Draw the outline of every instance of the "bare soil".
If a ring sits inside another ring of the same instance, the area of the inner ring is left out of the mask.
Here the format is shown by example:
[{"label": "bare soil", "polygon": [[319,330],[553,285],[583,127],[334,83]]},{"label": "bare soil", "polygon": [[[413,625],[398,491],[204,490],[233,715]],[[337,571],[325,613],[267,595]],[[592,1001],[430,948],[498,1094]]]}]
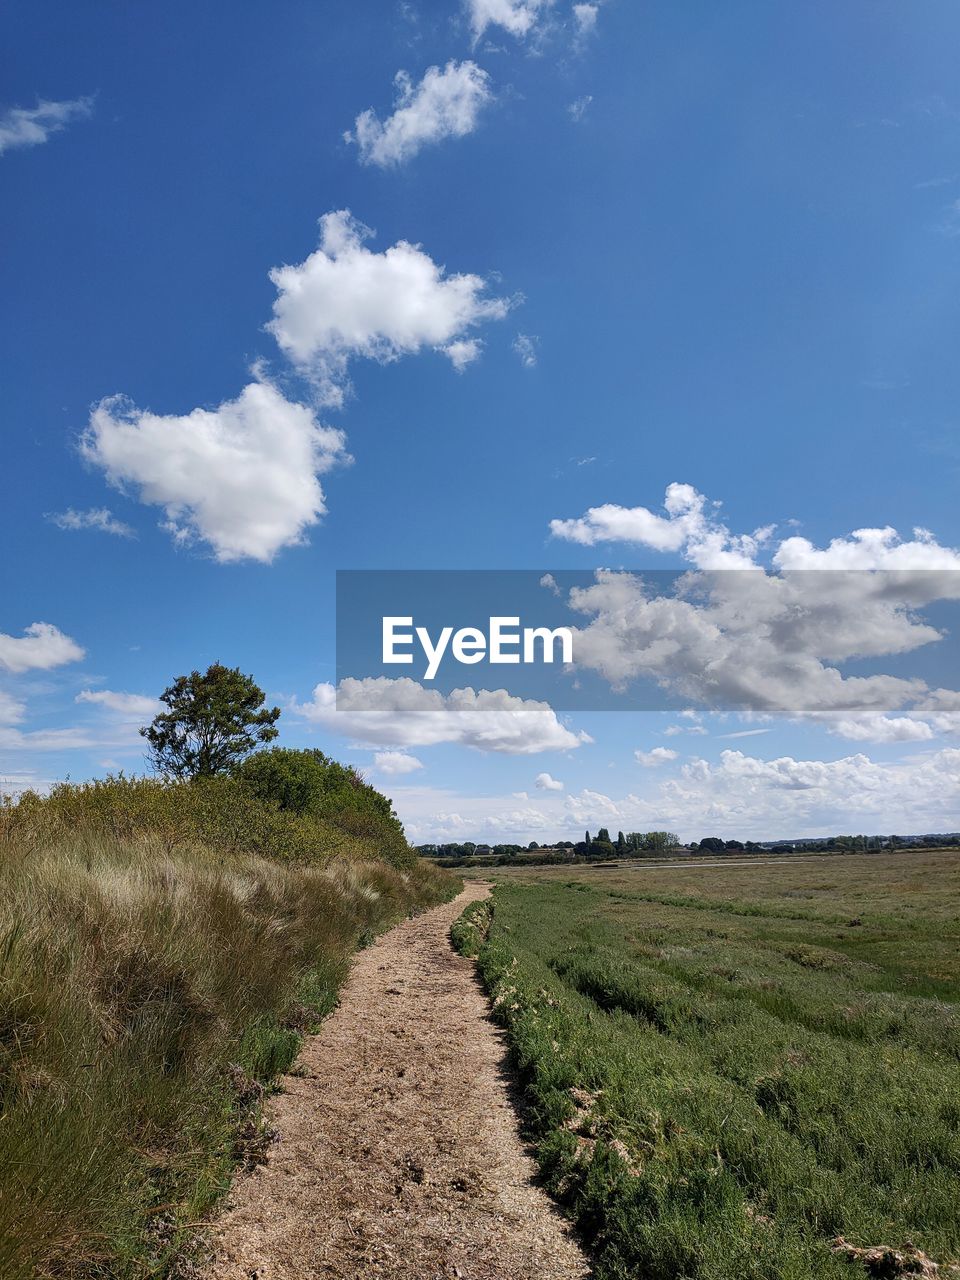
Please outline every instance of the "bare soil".
[{"label": "bare soil", "polygon": [[455,901],[400,924],[357,957],[339,1005],[316,1036],[309,1038],[281,1093],[267,1104],[268,1122],[281,1132],[266,1164],[238,1182],[214,1231],[216,1256],[207,1280],[303,1280],[364,1277],[370,1280],[574,1280],[591,1274],[584,1256],[556,1208],[535,1182],[535,1165],[520,1139],[501,1034],[492,1022],[471,962],[452,952],[448,928],[469,902],[489,895],[489,886],[470,883]]}]

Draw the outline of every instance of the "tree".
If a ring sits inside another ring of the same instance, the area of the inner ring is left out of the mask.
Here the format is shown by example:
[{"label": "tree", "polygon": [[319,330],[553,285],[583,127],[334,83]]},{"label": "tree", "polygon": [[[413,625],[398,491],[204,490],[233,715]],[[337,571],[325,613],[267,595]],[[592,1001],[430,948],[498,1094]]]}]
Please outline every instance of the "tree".
[{"label": "tree", "polygon": [[699,851],[706,853],[722,853],[725,848],[725,842],[721,839],[717,837],[710,837],[700,840]]},{"label": "tree", "polygon": [[644,834],[643,847],[645,851],[660,853],[679,846],[679,838],[675,833],[667,831],[651,831]]},{"label": "tree", "polygon": [[215,662],[203,674],[195,670],[188,676],[180,676],[160,695],[168,710],[158,714],[150,725],[139,730],[149,743],[151,765],[159,773],[178,779],[194,779],[226,772],[251,752],[257,744],[272,740],[279,734],[274,724],[280,715],[280,707],[264,708],[264,694],[251,677]]},{"label": "tree", "polygon": [[600,828],[597,835],[596,840],[607,844],[611,844],[609,832],[607,828]]}]

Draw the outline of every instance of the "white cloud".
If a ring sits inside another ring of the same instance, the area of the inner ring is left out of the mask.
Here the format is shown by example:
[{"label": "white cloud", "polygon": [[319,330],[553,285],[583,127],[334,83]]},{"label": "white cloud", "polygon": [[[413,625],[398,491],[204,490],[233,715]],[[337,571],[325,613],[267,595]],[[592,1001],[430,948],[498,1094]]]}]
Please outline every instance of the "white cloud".
[{"label": "white cloud", "polygon": [[841,722],[879,718],[926,694],[924,682],[887,675],[845,676],[827,661],[906,652],[939,638],[940,633],[913,617],[898,600],[887,598],[885,582],[867,574],[833,575],[821,583],[822,575],[769,576],[761,572],[688,575],[678,581],[675,595],[655,595],[638,575],[601,571],[592,587],[572,590],[568,601],[592,620],[575,634],[574,651],[577,664],[599,671],[615,688],[625,689],[634,680],[650,680],[713,709],[733,708],[754,713]]},{"label": "white cloud", "polygon": [[[775,542],[771,525],[747,535],[734,535],[717,515],[717,506],[687,484],[669,485],[662,515],[644,507],[625,508],[612,504],[592,508],[581,518],[551,522],[554,535],[589,546],[602,542],[627,543],[681,555],[699,571],[679,576],[665,592],[636,574],[598,572],[594,586],[570,592],[569,604],[593,620],[576,635],[576,663],[599,671],[616,688],[626,689],[634,680],[650,680],[714,709],[732,708],[756,714],[820,720],[840,735],[863,741],[920,741],[937,731],[960,731],[960,716],[945,708],[942,699],[952,691],[930,691],[922,680],[882,675],[844,675],[836,665],[850,660],[907,654],[943,638],[917,611],[936,600],[960,600],[960,551],[940,545],[929,531],[917,529],[907,541],[890,527],[859,530],[820,549],[797,535]],[[919,701],[941,698],[921,713]],[[771,572],[758,562],[762,553],[769,557]]]},{"label": "white cloud", "polygon": [[957,828],[960,811],[960,750],[946,749],[890,763],[878,763],[862,753],[832,761],[795,759],[788,756],[766,761],[734,750],[723,751],[719,762],[693,761],[681,768],[681,777],[664,782],[657,797],[667,821],[690,833],[698,824],[701,835],[717,833],[746,838],[844,833],[916,833]]},{"label": "white cloud", "polygon": [[578,122],[582,120],[593,100],[593,95],[585,95],[571,102],[567,109],[569,114],[574,121]]},{"label": "white cloud", "polygon": [[374,753],[374,766],[378,773],[388,776],[400,776],[420,770],[424,767],[421,761],[416,757],[401,751],[386,751]]},{"label": "white cloud", "polygon": [[555,779],[547,772],[543,772],[537,775],[535,782],[536,787],[541,790],[554,791],[562,791],[565,785],[562,781]]},{"label": "white cloud", "polygon": [[554,519],[549,523],[552,536],[589,546],[604,542],[622,542],[648,547],[659,552],[678,552],[697,567],[704,569],[735,569],[754,568],[756,553],[772,534],[772,527],[766,526],[749,535],[734,536],[708,506],[708,500],[691,485],[672,482],[667,488],[664,503],[665,517],[644,507],[625,508],[616,504],[606,504],[588,510],[584,516],[573,519]]},{"label": "white cloud", "polygon": [[103,469],[111,484],[137,486],[142,503],[163,507],[167,518],[165,526],[177,542],[204,541],[221,563],[249,559],[269,563],[283,547],[303,545],[307,531],[327,510],[318,476],[346,458],[343,432],[321,425],[309,407],[288,400],[268,381],[254,381],[238,397],[211,410],[198,408],[185,415],[161,415],[138,409],[118,396],[104,400],[94,409],[81,444],[84,457]]},{"label": "white cloud", "polygon": [[397,785],[391,788],[391,797],[410,840],[417,843],[468,839],[491,842],[516,841],[522,834],[524,844],[532,838],[550,838],[564,826],[562,812],[553,795],[542,794],[539,804],[530,804],[527,793],[513,793],[506,795],[468,795],[450,790],[430,787]]},{"label": "white cloud", "polygon": [[86,689],[76,695],[75,702],[81,704],[91,704],[98,705],[124,717],[141,718],[151,717],[161,710],[161,705],[158,700],[148,696],[124,692],[105,690],[92,690]]},{"label": "white cloud", "polygon": [[90,116],[94,100],[88,96],[72,100],[60,101],[41,100],[34,108],[11,108],[0,116],[0,154],[12,149],[35,146],[46,142],[50,136],[60,131],[73,121]]},{"label": "white cloud", "polygon": [[69,507],[66,511],[59,513],[50,513],[46,518],[62,530],[71,531],[94,530],[126,538],[136,537],[135,529],[115,518],[108,508],[92,508],[82,512]]},{"label": "white cloud", "polygon": [[346,140],[358,144],[362,162],[387,167],[398,165],[411,159],[426,145],[467,135],[475,130],[481,109],[492,100],[489,75],[472,61],[457,62],[451,59],[442,70],[439,66],[431,66],[418,84],[414,84],[407,72],[400,70],[395,78],[397,96],[393,113],[382,122],[371,108],[357,116],[353,131],[346,134]]},{"label": "white cloud", "polygon": [[[869,741],[877,743],[887,743],[931,740],[934,736],[934,731],[929,723],[906,716],[893,717],[887,716],[874,716],[856,720],[846,719],[838,721],[833,728],[836,734],[853,741]],[[732,734],[728,737],[747,736],[744,734],[736,735]]]},{"label": "white cloud", "polygon": [[457,344],[469,339],[469,331],[482,322],[504,318],[513,300],[484,296],[486,281],[474,274],[449,275],[418,246],[402,240],[380,253],[373,252],[363,244],[374,233],[343,210],[326,214],[321,219],[320,247],[301,264],[276,268],[269,274],[278,291],[269,328],[282,350],[299,369],[313,378],[323,401],[337,406],[344,402],[349,361],[357,356],[386,362],[430,348],[446,353],[455,365],[463,363],[464,348]]},{"label": "white cloud", "polygon": [[30,670],[48,670],[61,665],[81,660],[86,652],[71,638],[60,631],[55,625],[37,621],[26,628],[22,637],[14,637],[0,632],[0,668],[13,673],[20,673]]},{"label": "white cloud", "polygon": [[15,799],[27,791],[32,791],[42,794],[47,792],[53,785],[54,780],[43,776],[31,771],[23,771],[19,770],[11,772],[0,772],[0,795]]},{"label": "white cloud", "polygon": [[596,27],[599,10],[599,3],[575,3],[572,10],[578,35],[585,36],[592,33]]},{"label": "white cloud", "polygon": [[610,797],[602,793],[585,788],[581,792],[567,796],[564,802],[569,821],[574,822],[579,826],[587,822],[603,822],[623,817],[622,807]]},{"label": "white cloud", "polygon": [[522,699],[501,691],[458,689],[444,695],[407,678],[375,678],[342,680],[337,691],[329,682],[316,685],[309,703],[293,703],[291,709],[308,720],[359,741],[399,747],[424,746],[444,742],[468,746],[481,751],[511,754],[530,754],[571,749],[591,740],[585,733],[576,734],[565,727],[547,703]]},{"label": "white cloud", "polygon": [[534,368],[537,363],[537,347],[539,339],[534,336],[518,333],[513,344],[513,350],[518,356],[524,368]]},{"label": "white cloud", "polygon": [[94,734],[79,728],[70,727],[25,731],[13,728],[0,728],[0,750],[22,752],[56,752],[66,750],[86,750],[104,746],[103,741]]},{"label": "white cloud", "polygon": [[459,339],[442,348],[443,353],[450,359],[456,371],[461,373],[480,356],[483,343],[478,339]]},{"label": "white cloud", "polygon": [[533,30],[544,13],[552,4],[554,0],[465,0],[474,38],[479,39],[490,25],[498,25],[516,37],[524,37]]},{"label": "white cloud", "polygon": [[923,572],[937,571],[954,572],[960,569],[960,550],[941,546],[927,529],[914,528],[912,540],[903,540],[895,529],[888,526],[881,528],[865,528],[854,531],[846,538],[833,539],[825,549],[818,549],[806,538],[795,536],[786,539],[780,543],[773,558],[774,567],[783,570],[871,570]]},{"label": "white cloud", "polygon": [[672,749],[663,747],[656,747],[649,751],[638,750],[634,752],[635,759],[645,768],[653,768],[678,759],[678,752]]},{"label": "white cloud", "polygon": [[783,838],[838,834],[912,834],[960,829],[960,749],[915,753],[904,759],[880,763],[861,753],[834,760],[803,760],[787,756],[766,760],[727,749],[715,763],[693,758],[666,777],[643,773],[644,791],[615,797],[590,788],[569,794],[540,791],[536,805],[525,804],[526,795],[472,795],[423,787],[396,787],[392,797],[412,839],[419,841],[459,839],[520,841],[582,838],[584,827],[606,826],[625,830],[675,829],[684,841],[711,835],[744,839]]},{"label": "white cloud", "polygon": [[12,725],[18,723],[23,719],[26,709],[24,703],[7,692],[0,690],[0,725]]},{"label": "white cloud", "polygon": [[[588,546],[617,542],[646,547],[657,552],[677,552],[696,567],[704,570],[758,568],[758,554],[770,544],[776,525],[766,525],[749,534],[735,536],[717,515],[720,504],[709,500],[689,484],[673,482],[667,486],[662,515],[642,506],[630,508],[610,503],[589,509],[581,518],[552,520],[549,527],[553,536]],[[858,529],[847,537],[833,539],[825,549],[816,548],[808,539],[794,535],[778,542],[770,560],[777,570],[876,570],[920,572],[948,572],[960,569],[960,550],[941,546],[930,531],[915,527],[912,539],[905,541],[892,526]]]}]

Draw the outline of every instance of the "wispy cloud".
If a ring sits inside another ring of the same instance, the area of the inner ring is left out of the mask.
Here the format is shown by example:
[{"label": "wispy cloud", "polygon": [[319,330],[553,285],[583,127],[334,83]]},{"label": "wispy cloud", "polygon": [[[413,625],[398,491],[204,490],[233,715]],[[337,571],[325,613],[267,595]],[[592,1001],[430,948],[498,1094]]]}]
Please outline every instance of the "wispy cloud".
[{"label": "wispy cloud", "polygon": [[751,729],[738,731],[717,735],[717,737],[725,739],[739,739],[766,734],[772,731],[768,728],[755,728]]},{"label": "wispy cloud", "polygon": [[539,340],[537,337],[521,333],[518,333],[512,345],[524,368],[534,368],[537,363],[537,348]]},{"label": "wispy cloud", "polygon": [[93,108],[93,97],[82,97],[73,100],[61,101],[40,100],[34,108],[13,107],[0,116],[0,155],[9,150],[40,145],[75,120],[89,117]]},{"label": "wispy cloud", "polygon": [[570,103],[567,109],[570,116],[575,122],[581,121],[593,100],[593,96],[588,94],[581,97]]},{"label": "wispy cloud", "polygon": [[114,517],[108,508],[92,508],[81,512],[69,507],[66,511],[59,513],[48,513],[45,518],[61,529],[68,531],[94,530],[126,538],[136,538],[136,533],[133,528]]}]

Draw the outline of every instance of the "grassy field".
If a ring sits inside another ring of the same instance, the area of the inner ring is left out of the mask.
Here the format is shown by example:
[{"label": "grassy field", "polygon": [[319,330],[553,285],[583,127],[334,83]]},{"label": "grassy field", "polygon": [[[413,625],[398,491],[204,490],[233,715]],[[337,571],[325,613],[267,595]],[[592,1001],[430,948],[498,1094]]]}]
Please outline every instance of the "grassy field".
[{"label": "grassy field", "polygon": [[[475,953],[521,1074],[546,1180],[591,1239],[601,1280],[641,1276],[653,1280],[807,1280],[811,1277],[917,1274],[926,1254],[949,1275],[960,1254],[960,855],[917,853],[718,867],[548,869],[500,875],[492,910],[479,904],[455,930],[460,949]],[[878,1261],[880,1246],[902,1254]]]}]

